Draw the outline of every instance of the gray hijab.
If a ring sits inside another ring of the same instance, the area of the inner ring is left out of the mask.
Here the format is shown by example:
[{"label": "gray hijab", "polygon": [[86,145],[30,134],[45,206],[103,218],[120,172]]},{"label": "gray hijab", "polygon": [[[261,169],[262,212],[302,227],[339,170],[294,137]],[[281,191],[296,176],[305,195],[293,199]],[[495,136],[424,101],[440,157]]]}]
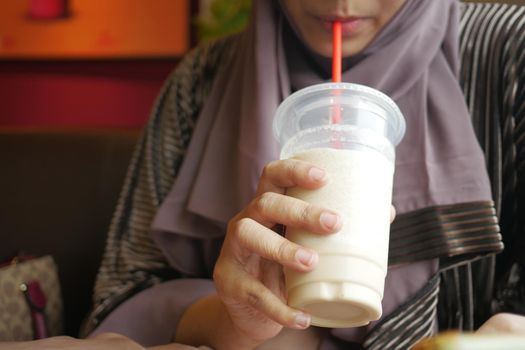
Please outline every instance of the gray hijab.
[{"label": "gray hijab", "polygon": [[[201,111],[190,145],[175,183],[159,209],[152,227],[153,237],[174,267],[185,274],[196,276],[210,271],[216,257],[207,254],[214,250],[212,242],[219,242],[225,231],[226,223],[251,200],[264,165],[279,157],[278,145],[272,134],[272,119],[277,106],[290,92],[291,87],[295,89],[322,82],[326,76],[311,64],[324,64],[323,60],[307,49],[293,30],[289,34],[279,25],[283,13],[275,0],[254,0],[250,26],[236,38],[231,58],[220,68],[208,97]],[[402,110],[407,122],[407,132],[397,151],[393,202],[399,214],[427,207],[492,199],[483,156],[475,136],[458,81],[458,43],[459,3],[455,0],[408,0],[405,5],[369,46],[360,55],[347,59],[342,81],[364,84],[382,91],[394,99]],[[390,288],[395,296],[389,296],[388,276],[385,289],[386,313],[416,290],[437,269],[433,262],[419,264],[413,276],[421,276],[421,282]]]},{"label": "gray hijab", "polygon": [[[464,99],[457,80],[458,64],[458,45],[459,5],[457,0],[408,0],[401,10],[365,51],[359,55],[363,57],[343,73],[343,81],[359,83],[379,89],[394,99],[402,110],[407,121],[407,132],[397,151],[393,202],[399,214],[431,206],[492,199],[483,155],[476,139]],[[236,40],[232,58],[219,70],[208,98],[202,109],[183,164],[176,180],[158,212],[153,224],[153,231],[162,231],[193,238],[207,239],[222,236],[226,223],[253,198],[259,176],[265,164],[279,157],[278,145],[271,132],[272,118],[279,103],[289,94],[291,85],[300,88],[323,81],[321,77],[309,70],[299,52],[293,50],[294,43],[284,42],[278,25],[281,12],[275,0],[254,0],[250,25]],[[295,61],[289,73],[286,59]]]}]

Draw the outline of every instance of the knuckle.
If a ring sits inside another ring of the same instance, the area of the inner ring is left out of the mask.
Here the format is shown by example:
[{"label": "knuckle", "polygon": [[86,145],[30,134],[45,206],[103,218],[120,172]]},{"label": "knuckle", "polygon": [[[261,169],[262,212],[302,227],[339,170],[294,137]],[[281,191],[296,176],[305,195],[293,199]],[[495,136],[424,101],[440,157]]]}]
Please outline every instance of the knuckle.
[{"label": "knuckle", "polygon": [[224,281],[224,274],[223,272],[218,270],[219,269],[215,269],[213,273],[213,281],[217,290],[218,293],[221,294],[223,293],[228,289],[226,288],[228,284]]},{"label": "knuckle", "polygon": [[239,245],[244,246],[246,242],[247,237],[250,237],[250,232],[252,232],[253,226],[253,220],[247,217],[244,217],[232,223],[228,230],[228,235],[227,239],[229,246],[235,247]]},{"label": "knuckle", "polygon": [[235,227],[231,233],[234,242],[241,243],[239,244],[244,245],[251,235],[254,229],[254,220],[250,218],[246,217],[241,219],[236,222]]},{"label": "knuckle", "polygon": [[283,239],[278,243],[276,251],[277,258],[280,260],[287,260],[290,258],[291,244],[287,241]]},{"label": "knuckle", "polygon": [[264,178],[269,178],[275,168],[278,167],[279,161],[277,160],[275,160],[270,162],[265,165],[262,171],[261,177]]},{"label": "knuckle", "polygon": [[212,277],[217,287],[221,287],[224,275],[222,266],[218,264],[216,264],[214,269]]},{"label": "knuckle", "polygon": [[254,203],[255,209],[258,212],[262,214],[268,213],[275,204],[276,200],[276,196],[274,193],[270,192],[265,192],[255,199]]},{"label": "knuckle", "polygon": [[239,237],[243,235],[246,232],[251,230],[252,224],[252,219],[246,217],[238,220],[235,225],[235,229],[233,231],[234,234]]},{"label": "knuckle", "polygon": [[245,299],[247,304],[256,309],[260,309],[263,303],[263,300],[261,296],[254,290],[247,290],[245,293]]},{"label": "knuckle", "polygon": [[299,208],[299,213],[297,218],[299,222],[299,224],[303,225],[311,221],[311,217],[314,210],[313,206],[308,204],[303,206]]},{"label": "knuckle", "polygon": [[238,279],[231,276],[235,276],[235,271],[224,267],[216,267],[213,272],[213,276],[212,276],[217,292],[222,295],[230,295],[234,292],[231,292],[239,289],[241,284],[243,282]]},{"label": "knuckle", "polygon": [[294,179],[297,177],[297,173],[300,167],[300,162],[296,160],[290,159],[287,163],[286,169],[287,175],[289,178]]}]

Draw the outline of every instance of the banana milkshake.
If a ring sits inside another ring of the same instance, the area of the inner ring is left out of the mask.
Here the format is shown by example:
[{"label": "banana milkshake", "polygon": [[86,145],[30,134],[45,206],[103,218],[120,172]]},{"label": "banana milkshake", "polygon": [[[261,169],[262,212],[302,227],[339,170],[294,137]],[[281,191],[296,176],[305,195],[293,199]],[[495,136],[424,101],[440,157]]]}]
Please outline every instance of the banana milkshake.
[{"label": "banana milkshake", "polygon": [[329,181],[319,189],[311,190],[296,187],[288,189],[287,195],[339,212],[343,221],[341,230],[335,234],[327,236],[290,228],[286,232],[286,239],[319,252],[319,262],[312,272],[299,272],[285,268],[285,275],[288,305],[311,314],[313,325],[333,328],[338,327],[358,327],[378,319],[382,312],[381,302],[387,270],[390,218],[395,158],[395,147],[401,140],[405,131],[405,121],[398,107],[390,98],[379,91],[362,85],[343,83],[325,83],[302,89],[289,96],[278,108],[273,125],[275,134],[281,145],[281,159],[294,158],[311,163],[325,170]]}]

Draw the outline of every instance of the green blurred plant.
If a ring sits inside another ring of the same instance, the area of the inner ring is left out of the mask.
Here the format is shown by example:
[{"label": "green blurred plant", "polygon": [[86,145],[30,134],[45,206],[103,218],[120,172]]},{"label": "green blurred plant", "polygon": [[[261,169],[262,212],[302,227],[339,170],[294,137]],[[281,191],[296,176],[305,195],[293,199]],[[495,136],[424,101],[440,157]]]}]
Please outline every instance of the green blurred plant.
[{"label": "green blurred plant", "polygon": [[251,0],[210,0],[209,7],[209,11],[206,15],[202,15],[197,18],[198,39],[202,41],[207,41],[229,34],[241,31],[246,26],[250,14]]}]

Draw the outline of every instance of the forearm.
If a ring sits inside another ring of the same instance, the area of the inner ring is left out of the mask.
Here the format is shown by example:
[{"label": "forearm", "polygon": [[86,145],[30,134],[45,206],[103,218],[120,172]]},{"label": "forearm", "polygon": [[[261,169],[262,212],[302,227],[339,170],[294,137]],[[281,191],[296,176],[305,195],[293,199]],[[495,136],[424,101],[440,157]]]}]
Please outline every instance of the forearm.
[{"label": "forearm", "polygon": [[37,342],[33,341],[34,342],[26,341],[19,341],[17,342],[0,342],[0,350],[29,350],[33,347],[34,348],[37,344]]},{"label": "forearm", "polygon": [[0,342],[0,350],[31,350],[35,349],[44,350],[104,350],[108,349],[129,350],[145,350],[144,348],[134,341],[122,335],[114,333],[105,333],[89,339],[78,339],[67,336],[57,336],[33,341],[13,342]]},{"label": "forearm", "polygon": [[206,345],[211,347],[216,350],[250,350],[255,348],[259,343],[246,337],[235,328],[224,305],[216,294],[201,299],[190,306],[181,319],[178,326],[176,334],[176,342],[196,346]]}]

